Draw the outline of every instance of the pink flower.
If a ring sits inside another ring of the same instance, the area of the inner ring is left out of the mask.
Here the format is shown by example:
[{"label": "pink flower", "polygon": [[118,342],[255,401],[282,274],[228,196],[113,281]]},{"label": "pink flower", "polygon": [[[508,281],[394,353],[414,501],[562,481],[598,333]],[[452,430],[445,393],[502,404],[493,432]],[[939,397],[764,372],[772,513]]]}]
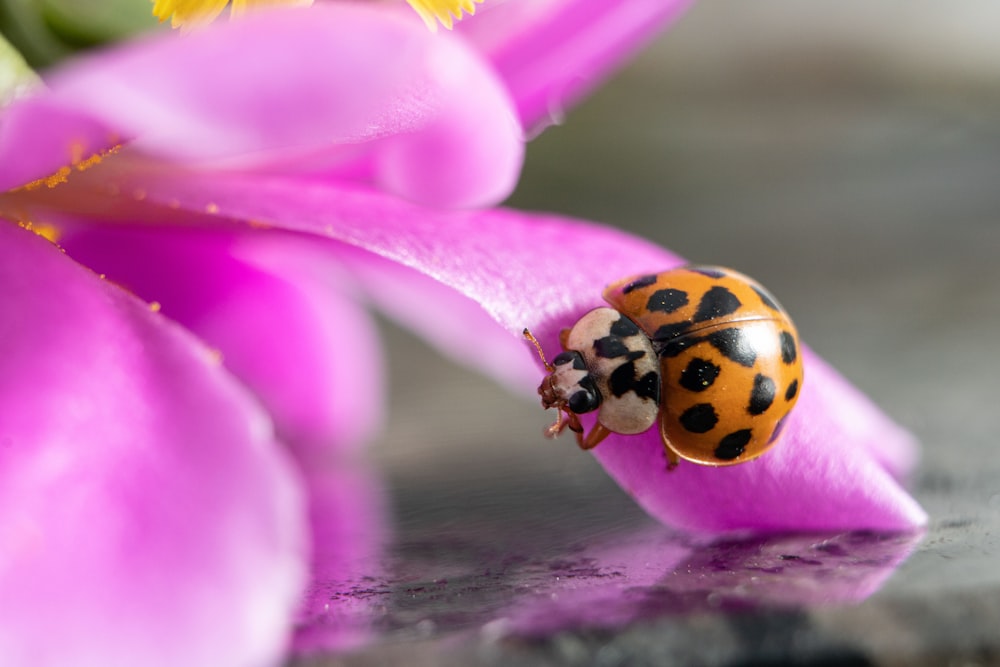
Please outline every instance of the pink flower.
[{"label": "pink flower", "polygon": [[[167,35],[80,60],[49,77],[48,89],[8,105],[0,118],[0,345],[0,664],[263,665],[280,656],[307,577],[308,543],[321,553],[350,533],[323,509],[324,467],[368,438],[380,415],[380,360],[372,327],[357,298],[367,299],[456,356],[532,395],[542,372],[519,332],[527,325],[554,351],[557,331],[600,302],[601,286],[624,275],[671,267],[681,259],[634,237],[587,223],[485,207],[503,199],[516,181],[522,156],[522,127],[536,127],[578,96],[684,4],[629,1],[602,4],[569,1],[538,4],[533,14],[486,6],[466,36],[430,35],[408,10],[338,4],[268,13],[187,36]],[[895,481],[914,462],[911,438],[807,350],[807,382],[782,446],[756,462],[720,471],[685,465],[664,484],[661,448],[652,434],[609,438],[595,453],[612,475],[656,518],[691,530],[872,528],[901,529],[924,523],[924,514]],[[58,240],[61,249],[13,223]]]}]

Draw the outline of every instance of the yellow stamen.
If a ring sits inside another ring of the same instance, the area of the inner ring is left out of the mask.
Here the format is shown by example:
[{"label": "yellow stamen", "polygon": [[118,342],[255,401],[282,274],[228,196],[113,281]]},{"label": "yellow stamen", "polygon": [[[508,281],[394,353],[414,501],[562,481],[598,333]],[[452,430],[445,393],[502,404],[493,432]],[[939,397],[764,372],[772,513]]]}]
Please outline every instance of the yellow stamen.
[{"label": "yellow stamen", "polygon": [[45,223],[39,223],[28,220],[20,220],[16,223],[21,227],[42,237],[53,243],[57,243],[61,235],[61,231],[53,225]]},{"label": "yellow stamen", "polygon": [[31,191],[42,187],[53,188],[67,181],[69,176],[72,171],[70,167],[64,166],[51,175],[28,183],[15,190],[27,191]]},{"label": "yellow stamen", "polygon": [[[209,23],[218,17],[229,4],[231,17],[239,17],[249,9],[279,5],[311,5],[313,0],[230,0],[171,0],[153,0],[153,15],[163,22],[169,19],[172,27],[186,29]],[[454,22],[463,18],[464,14],[473,15],[477,5],[485,0],[406,0],[422,19],[430,30],[436,31],[439,23],[449,30],[453,28]]]},{"label": "yellow stamen", "polygon": [[307,6],[311,5],[313,0],[232,0],[230,11],[232,17],[239,17],[244,15],[247,9],[251,10],[271,6],[280,5]]},{"label": "yellow stamen", "polygon": [[170,19],[172,28],[176,28],[211,22],[220,14],[229,0],[154,0],[152,14],[162,22]]},{"label": "yellow stamen", "polygon": [[66,182],[74,170],[82,172],[98,164],[107,156],[118,152],[122,146],[117,145],[84,158],[83,153],[84,149],[82,144],[74,143],[68,147],[70,165],[61,167],[51,175],[35,180],[17,188],[12,192],[31,191],[44,187],[53,188]]},{"label": "yellow stamen", "polygon": [[436,32],[438,21],[447,29],[452,29],[454,21],[463,19],[463,11],[470,15],[474,15],[477,3],[481,3],[485,0],[407,0],[408,4],[413,8],[424,21],[428,28]]},{"label": "yellow stamen", "polygon": [[236,17],[244,14],[249,9],[278,5],[311,5],[313,0],[232,0],[231,4],[229,0],[153,0],[153,15],[162,22],[169,19],[173,28],[181,28],[185,29],[209,23],[219,16],[228,4],[230,4],[230,15]]}]

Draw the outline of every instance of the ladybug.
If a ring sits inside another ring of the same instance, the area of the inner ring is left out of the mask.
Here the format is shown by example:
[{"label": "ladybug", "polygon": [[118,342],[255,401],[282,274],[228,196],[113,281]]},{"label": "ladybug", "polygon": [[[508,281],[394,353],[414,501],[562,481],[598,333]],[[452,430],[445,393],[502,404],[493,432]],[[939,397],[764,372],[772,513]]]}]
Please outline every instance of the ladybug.
[{"label": "ladybug", "polygon": [[[633,276],[610,284],[602,294],[611,307],[593,309],[559,336],[563,351],[548,364],[537,340],[525,329],[524,334],[535,346],[548,372],[538,389],[543,407],[559,409],[558,419],[545,433],[554,438],[567,428],[575,432],[580,448],[593,449],[611,433],[638,434],[657,424],[671,469],[682,459],[709,466],[725,466],[752,460],[767,451],[779,438],[785,419],[797,401],[804,378],[797,331],[789,316],[769,292],[753,280],[731,269],[711,266],[686,266],[659,273]],[[597,411],[595,426],[586,435],[578,415]]]}]

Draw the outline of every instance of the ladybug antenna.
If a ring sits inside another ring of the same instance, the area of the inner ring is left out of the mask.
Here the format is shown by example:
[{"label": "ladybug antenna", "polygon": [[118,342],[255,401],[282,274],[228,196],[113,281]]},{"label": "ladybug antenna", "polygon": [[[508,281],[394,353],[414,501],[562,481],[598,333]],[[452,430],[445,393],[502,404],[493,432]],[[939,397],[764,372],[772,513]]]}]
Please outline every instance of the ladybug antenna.
[{"label": "ladybug antenna", "polygon": [[547,361],[543,350],[539,342],[529,330],[528,328],[525,328],[522,333],[525,338],[531,343],[533,344],[543,364],[547,371],[552,372],[554,369],[552,365]]}]

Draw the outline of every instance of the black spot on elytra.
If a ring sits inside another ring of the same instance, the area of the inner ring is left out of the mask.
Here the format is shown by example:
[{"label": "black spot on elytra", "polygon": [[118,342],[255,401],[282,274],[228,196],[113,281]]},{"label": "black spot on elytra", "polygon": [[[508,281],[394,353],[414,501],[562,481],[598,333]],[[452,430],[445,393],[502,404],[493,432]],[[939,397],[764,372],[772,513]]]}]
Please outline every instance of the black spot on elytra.
[{"label": "black spot on elytra", "polygon": [[785,364],[791,364],[797,359],[797,350],[795,340],[793,335],[786,331],[782,331],[780,335],[780,342],[782,359]]},{"label": "black spot on elytra", "polygon": [[740,456],[744,451],[751,438],[752,433],[750,429],[743,429],[729,434],[723,437],[716,448],[714,453],[716,457],[721,460],[732,460]]},{"label": "black spot on elytra", "polygon": [[759,415],[766,411],[773,403],[776,393],[776,384],[771,378],[761,374],[757,374],[754,379],[754,384],[751,393],[747,411],[752,415]]},{"label": "black spot on elytra", "polygon": [[714,364],[710,361],[699,358],[694,358],[689,363],[681,372],[679,383],[681,387],[693,392],[700,392],[705,390],[713,384],[721,369],[721,367]]},{"label": "black spot on elytra", "polygon": [[765,290],[759,286],[755,285],[751,285],[752,288],[760,298],[763,304],[769,308],[776,311],[781,311],[781,308],[774,298]]},{"label": "black spot on elytra", "polygon": [[638,334],[639,332],[637,325],[628,318],[623,316],[611,325],[610,332],[612,335],[624,338],[630,337]]},{"label": "black spot on elytra", "polygon": [[652,337],[653,343],[664,343],[684,334],[690,329],[691,324],[688,320],[674,323],[666,324],[659,327]]},{"label": "black spot on elytra", "polygon": [[727,358],[746,367],[752,367],[756,360],[756,352],[740,328],[731,327],[713,332],[704,337],[708,342]]},{"label": "black spot on elytra", "polygon": [[705,433],[711,430],[718,423],[718,417],[712,405],[708,403],[697,404],[688,409],[680,416],[679,420],[684,429],[693,433]]},{"label": "black spot on elytra", "polygon": [[657,277],[654,273],[649,275],[642,276],[627,284],[623,289],[623,294],[628,294],[634,290],[649,286],[653,284],[657,281]]},{"label": "black spot on elytra", "polygon": [[671,288],[659,289],[651,295],[647,302],[647,309],[656,312],[671,313],[688,304],[688,295],[684,291]]},{"label": "black spot on elytra", "polygon": [[703,295],[693,318],[693,322],[701,322],[725,316],[734,312],[742,305],[739,299],[727,288],[719,286],[714,286]]},{"label": "black spot on elytra", "polygon": [[690,267],[691,271],[705,276],[716,279],[724,277],[727,273],[722,270],[709,267]]},{"label": "black spot on elytra", "polygon": [[675,338],[660,348],[658,354],[662,357],[672,358],[677,356],[693,345],[701,340],[695,337],[685,336],[686,337]]},{"label": "black spot on elytra", "polygon": [[660,392],[660,378],[658,373],[654,371],[650,371],[634,382],[634,392],[640,397],[650,399],[659,404]]},{"label": "black spot on elytra", "polygon": [[786,401],[790,401],[796,396],[798,389],[798,379],[794,379],[788,386],[784,396]]}]

